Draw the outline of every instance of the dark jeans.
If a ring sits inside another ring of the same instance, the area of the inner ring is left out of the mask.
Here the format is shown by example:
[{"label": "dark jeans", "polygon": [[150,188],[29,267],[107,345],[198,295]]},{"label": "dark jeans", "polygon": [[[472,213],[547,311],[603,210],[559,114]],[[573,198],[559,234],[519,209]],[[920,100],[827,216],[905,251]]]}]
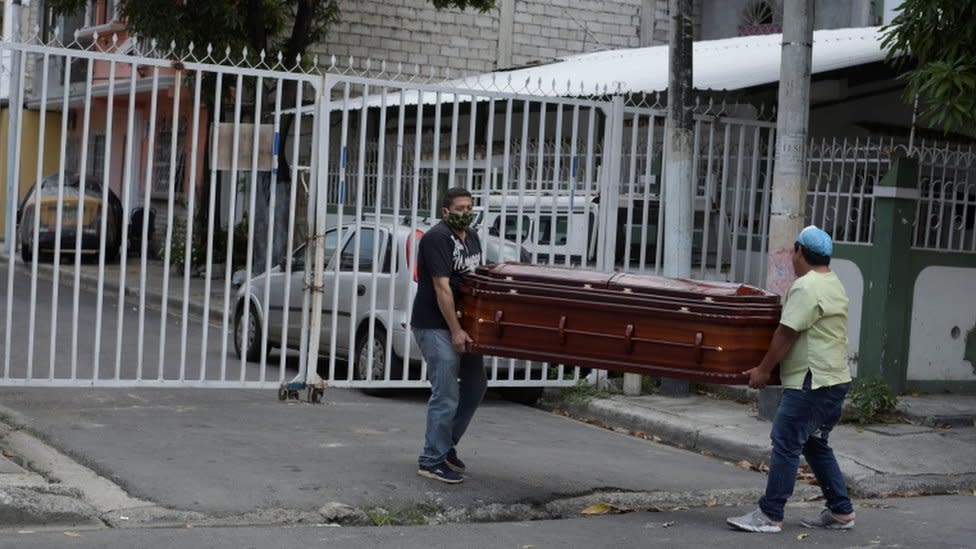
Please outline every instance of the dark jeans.
[{"label": "dark jeans", "polygon": [[763,513],[773,521],[783,521],[785,503],[793,492],[801,451],[815,476],[826,500],[827,507],[836,514],[847,514],[853,511],[846,485],[833,452],[828,443],[828,435],[841,416],[843,401],[850,387],[847,383],[810,390],[810,376],[808,372],[803,390],[785,389],[772,427],[771,436],[773,447],[765,495],[759,501],[759,506]]}]

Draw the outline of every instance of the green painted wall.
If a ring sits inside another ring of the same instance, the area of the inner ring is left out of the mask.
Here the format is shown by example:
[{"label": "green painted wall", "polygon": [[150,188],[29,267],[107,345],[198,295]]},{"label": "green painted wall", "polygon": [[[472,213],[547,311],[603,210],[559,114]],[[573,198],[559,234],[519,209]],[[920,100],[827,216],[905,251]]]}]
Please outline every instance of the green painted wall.
[{"label": "green painted wall", "polygon": [[[976,269],[976,254],[912,250],[916,201],[912,198],[876,197],[874,241],[872,245],[837,244],[834,257],[852,261],[858,266],[864,279],[864,286],[858,364],[858,377],[881,377],[896,391],[976,393],[976,381],[908,380],[907,374],[915,282],[927,267],[940,266]],[[911,190],[917,187],[917,165],[914,160],[901,158],[878,186]],[[976,356],[976,334],[968,343]]]}]

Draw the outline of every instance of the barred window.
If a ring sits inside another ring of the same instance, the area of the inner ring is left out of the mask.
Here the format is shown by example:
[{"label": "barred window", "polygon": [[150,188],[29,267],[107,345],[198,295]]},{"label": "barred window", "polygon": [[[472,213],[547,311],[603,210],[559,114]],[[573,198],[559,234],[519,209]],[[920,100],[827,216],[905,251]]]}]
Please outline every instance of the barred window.
[{"label": "barred window", "polygon": [[87,172],[92,179],[104,184],[109,182],[103,181],[104,173],[105,149],[105,134],[95,134],[90,137],[88,157]]},{"label": "barred window", "polygon": [[172,154],[171,146],[172,138],[172,120],[163,120],[157,125],[157,134],[155,144],[153,162],[153,192],[168,194],[171,165],[175,160],[175,191],[177,195],[183,193],[185,164],[185,129],[181,123],[177,136],[176,155]]}]

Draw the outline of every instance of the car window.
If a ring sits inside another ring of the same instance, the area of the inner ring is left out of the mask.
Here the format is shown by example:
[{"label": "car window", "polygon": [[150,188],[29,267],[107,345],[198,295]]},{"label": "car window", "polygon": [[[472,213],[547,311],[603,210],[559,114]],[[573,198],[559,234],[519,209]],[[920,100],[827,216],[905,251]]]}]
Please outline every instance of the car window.
[{"label": "car window", "polygon": [[[326,231],[323,238],[324,242],[324,265],[328,265],[338,246],[338,230],[334,228]],[[298,271],[304,269],[305,265],[305,258],[307,243],[304,243],[296,248],[292,255],[292,271]]]},{"label": "car window", "polygon": [[555,239],[553,240],[552,222],[553,220],[552,216],[543,215],[538,221],[538,235],[537,242],[540,244],[546,244],[565,245],[567,241],[568,221],[568,216],[560,215],[555,217]]},{"label": "car window", "polygon": [[[374,249],[382,244],[382,233],[372,228],[362,227],[357,238],[356,234],[351,235],[343,249],[340,256],[340,270],[345,271],[350,271],[357,270],[356,257],[356,247],[358,243],[358,272],[371,272],[373,269],[373,261]],[[382,265],[386,258],[380,258]]]},{"label": "car window", "polygon": [[[531,218],[526,215],[522,215],[521,228],[521,235],[519,235],[519,220],[517,215],[507,215],[505,218],[505,229],[503,237],[509,240],[515,240],[524,241],[528,239],[530,233],[531,223]],[[491,234],[498,235],[501,222],[501,217],[496,217],[491,228]]]},{"label": "car window", "polygon": [[296,271],[304,269],[306,246],[304,243],[293,252],[292,257],[292,270]]}]

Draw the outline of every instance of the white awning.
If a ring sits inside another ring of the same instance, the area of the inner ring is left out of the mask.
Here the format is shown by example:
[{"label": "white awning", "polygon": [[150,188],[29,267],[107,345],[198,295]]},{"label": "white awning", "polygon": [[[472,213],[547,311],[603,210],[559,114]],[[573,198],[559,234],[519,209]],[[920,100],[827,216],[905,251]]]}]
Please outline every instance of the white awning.
[{"label": "white awning", "polygon": [[[390,92],[386,99],[386,105],[397,105],[402,100],[405,105],[416,105],[420,96],[424,104],[437,103],[437,92],[428,90],[439,89],[441,104],[454,102],[454,91],[462,102],[472,101],[472,91],[476,101],[487,100],[476,93],[480,91],[503,91],[529,95],[566,97],[623,93],[650,93],[666,91],[668,86],[668,45],[649,47],[611,50],[573,56],[548,64],[470,76],[448,82],[426,85],[406,84],[403,92]],[[693,54],[693,86],[699,90],[738,90],[778,82],[783,41],[781,33],[695,42]],[[812,73],[817,74],[882,61],[886,55],[881,45],[880,26],[814,31],[812,51]],[[363,99],[357,98],[346,103],[333,102],[332,110],[361,108]],[[383,105],[380,96],[372,95],[365,100],[369,108]]]},{"label": "white awning", "polygon": [[[549,64],[484,75],[475,78],[482,81],[511,79],[512,84],[541,81],[547,87],[565,88],[567,82],[571,82],[571,88],[591,90],[598,85],[629,92],[656,92],[668,90],[668,45],[612,50],[574,56]],[[695,42],[693,46],[693,87],[700,90],[737,90],[779,81],[782,40],[781,33]],[[814,31],[812,52],[812,74],[821,73],[881,61],[885,56],[878,27]]]}]

